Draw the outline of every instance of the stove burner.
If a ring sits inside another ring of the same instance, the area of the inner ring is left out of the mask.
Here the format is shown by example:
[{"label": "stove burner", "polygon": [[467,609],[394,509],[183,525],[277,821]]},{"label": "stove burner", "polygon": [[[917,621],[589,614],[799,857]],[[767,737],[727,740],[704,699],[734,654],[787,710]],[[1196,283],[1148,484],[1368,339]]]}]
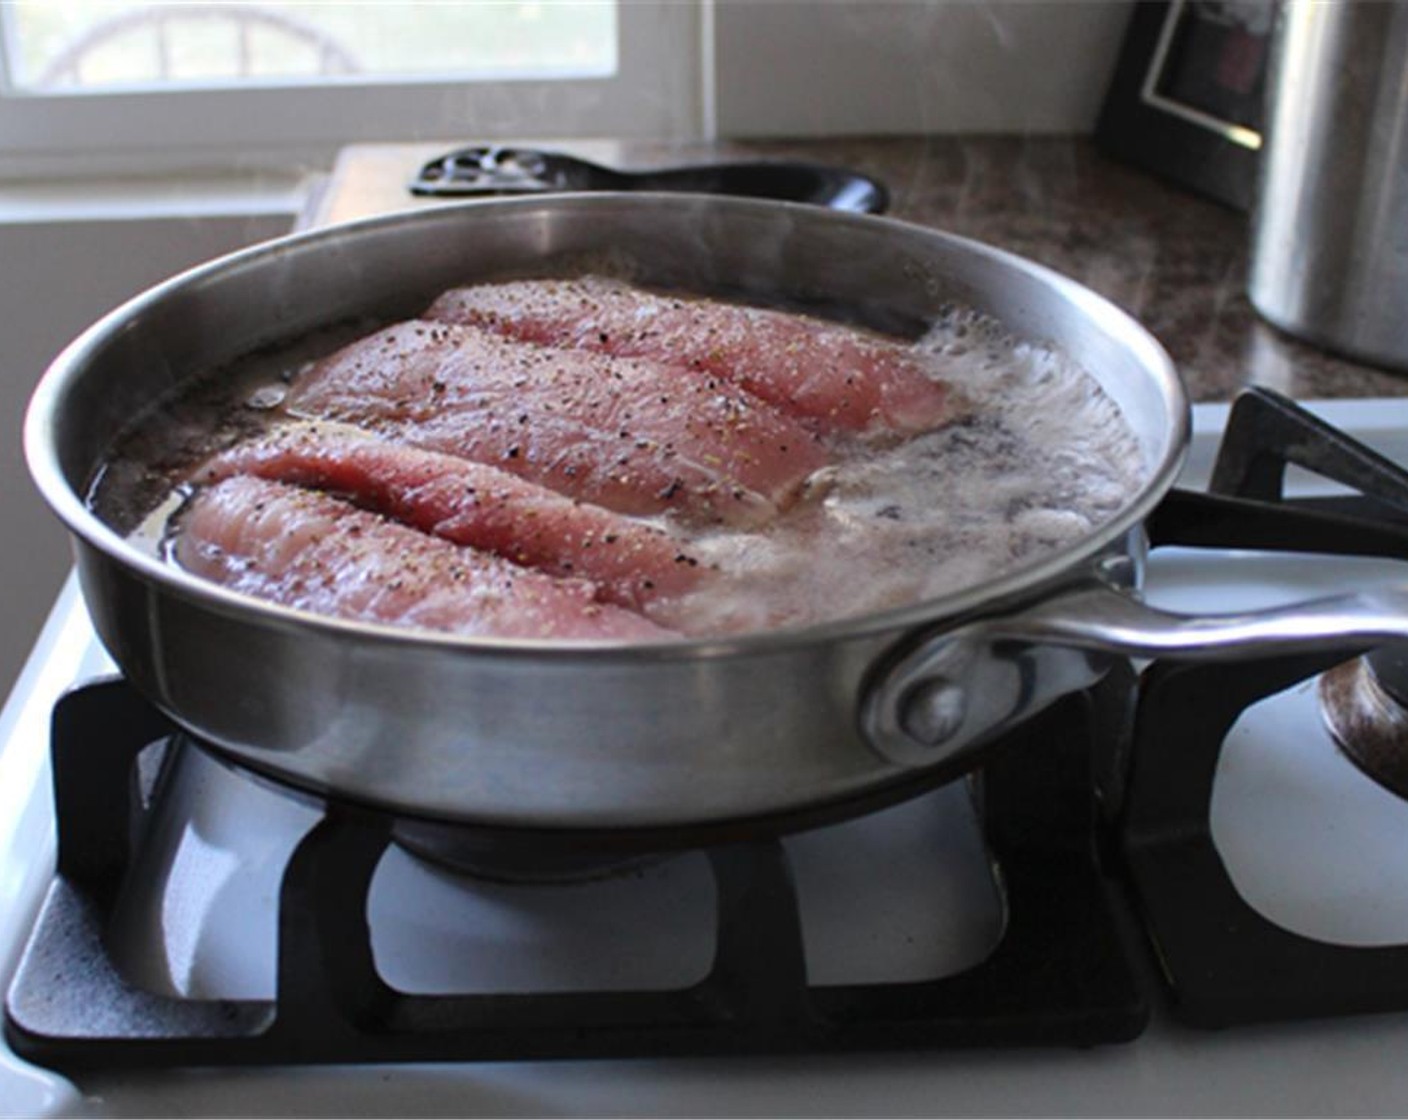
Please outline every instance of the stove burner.
[{"label": "stove burner", "polygon": [[[1259,914],[1238,892],[1212,838],[1209,811],[1218,760],[1233,724],[1251,704],[1327,672],[1329,691],[1341,691],[1342,672],[1366,676],[1368,661],[1394,659],[1396,650],[1369,651],[1349,640],[1343,649],[1310,655],[1252,660],[1235,665],[1155,664],[1142,676],[1121,831],[1121,848],[1179,1019],[1200,1027],[1408,1008],[1408,946],[1348,947],[1321,943],[1283,929]],[[1260,388],[1241,395],[1232,408],[1208,495],[1173,492],[1150,519],[1150,544],[1255,549],[1408,559],[1408,473],[1283,398]],[[1284,500],[1282,480],[1291,463],[1358,491],[1346,498]]]},{"label": "stove burner", "polygon": [[548,885],[582,883],[628,874],[667,858],[667,854],[651,852],[635,854],[601,850],[590,847],[560,846],[538,851],[513,845],[494,845],[454,827],[425,822],[401,821],[393,829],[392,840],[407,852],[456,874],[491,883]]},{"label": "stove burner", "polygon": [[1408,798],[1408,712],[1397,693],[1383,682],[1378,671],[1381,664],[1395,662],[1397,657],[1379,657],[1384,651],[1375,652],[1327,671],[1320,679],[1319,686],[1322,713],[1336,743],[1347,757],[1368,776],[1400,797]]},{"label": "stove burner", "polygon": [[[1280,502],[1287,465],[1297,465],[1358,491],[1353,498],[1281,505],[1309,517],[1297,543],[1264,539],[1236,541],[1248,547],[1293,548],[1330,554],[1380,556],[1408,559],[1408,471],[1350,439],[1283,398],[1264,390],[1254,390],[1241,397],[1233,407],[1213,475],[1212,490],[1263,503]],[[1361,660],[1328,671],[1319,684],[1324,718],[1340,748],[1363,772],[1399,796],[1408,797],[1408,646],[1394,644],[1367,652]]]}]

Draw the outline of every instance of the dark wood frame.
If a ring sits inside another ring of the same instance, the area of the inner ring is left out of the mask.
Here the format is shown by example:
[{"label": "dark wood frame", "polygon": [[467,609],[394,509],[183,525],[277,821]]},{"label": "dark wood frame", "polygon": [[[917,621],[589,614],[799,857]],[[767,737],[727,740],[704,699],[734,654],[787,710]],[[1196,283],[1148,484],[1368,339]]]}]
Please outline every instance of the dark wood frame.
[{"label": "dark wood frame", "polygon": [[1128,26],[1120,56],[1096,126],[1095,141],[1108,154],[1166,178],[1203,195],[1238,209],[1250,209],[1255,194],[1262,113],[1260,98],[1244,107],[1244,116],[1254,120],[1256,127],[1222,120],[1202,108],[1180,102],[1158,91],[1161,72],[1197,10],[1191,0],[1136,3]]}]

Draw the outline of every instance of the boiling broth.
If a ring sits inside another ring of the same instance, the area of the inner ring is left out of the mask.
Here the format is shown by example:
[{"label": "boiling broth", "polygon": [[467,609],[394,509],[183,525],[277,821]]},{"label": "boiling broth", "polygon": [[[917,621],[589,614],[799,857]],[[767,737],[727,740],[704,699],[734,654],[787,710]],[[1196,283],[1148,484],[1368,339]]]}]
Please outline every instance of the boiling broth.
[{"label": "boiling broth", "polygon": [[[675,535],[714,574],[669,607],[673,623],[690,635],[728,635],[766,628],[802,626],[918,602],[977,585],[1078,541],[1125,508],[1147,476],[1147,466],[1130,427],[1091,376],[1053,348],[1012,338],[995,322],[975,313],[953,309],[912,345],[930,375],[947,383],[964,403],[957,420],[903,441],[886,432],[826,436],[833,462],[808,478],[797,501],[765,527],[696,526],[668,514],[652,520]],[[197,380],[189,390],[155,408],[120,441],[90,490],[95,512],[142,546],[167,557],[191,486],[185,481],[192,468],[214,452],[281,424],[301,423],[279,409],[286,389],[310,362],[369,332],[369,323],[344,325]]]}]

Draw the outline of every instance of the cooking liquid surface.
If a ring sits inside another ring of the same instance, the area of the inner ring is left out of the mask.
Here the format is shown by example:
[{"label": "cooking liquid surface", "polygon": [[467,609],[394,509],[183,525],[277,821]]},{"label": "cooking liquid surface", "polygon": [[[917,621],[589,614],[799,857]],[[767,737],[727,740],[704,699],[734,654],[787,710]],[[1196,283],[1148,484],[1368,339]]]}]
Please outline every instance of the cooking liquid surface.
[{"label": "cooking liquid surface", "polygon": [[[996,322],[956,309],[913,344],[931,375],[949,384],[958,402],[954,421],[906,440],[887,432],[827,434],[831,463],[810,475],[795,503],[762,528],[691,525],[668,514],[654,519],[715,574],[668,607],[676,626],[691,636],[722,635],[783,626],[798,626],[910,604],[984,582],[1082,538],[1125,507],[1148,473],[1138,442],[1115,406],[1086,372],[1050,348],[1013,339]],[[121,440],[89,491],[95,512],[142,547],[170,558],[182,507],[193,491],[183,477],[211,453],[280,425],[304,423],[280,409],[288,387],[309,363],[368,333],[374,325],[361,322],[328,331],[276,352],[259,354],[193,383],[193,388],[150,412]]]}]

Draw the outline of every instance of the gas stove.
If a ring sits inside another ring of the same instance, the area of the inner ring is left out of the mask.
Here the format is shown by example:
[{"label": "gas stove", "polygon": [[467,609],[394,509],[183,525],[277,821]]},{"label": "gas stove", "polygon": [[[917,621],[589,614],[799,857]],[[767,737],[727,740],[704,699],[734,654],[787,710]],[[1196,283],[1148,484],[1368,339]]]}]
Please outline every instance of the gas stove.
[{"label": "gas stove", "polygon": [[[1037,719],[971,778],[786,838],[640,860],[555,881],[450,870],[375,815],[291,797],[181,741],[120,682],[94,638],[75,586],[67,587],[0,720],[0,978],[9,992],[10,1038],[0,1057],[0,1104],[13,1113],[600,1114],[1382,1113],[1399,1111],[1408,1089],[1408,802],[1366,775],[1333,741],[1319,710],[1319,672],[1345,657],[1285,659],[1247,667],[1136,666]],[[1228,548],[1194,547],[1215,512],[1173,502],[1152,519],[1147,597],[1160,607],[1204,613],[1266,606],[1401,578],[1407,550],[1391,523],[1368,556],[1327,555],[1347,540],[1335,507],[1343,488],[1293,469],[1286,490],[1328,516],[1316,555],[1268,551],[1279,529],[1243,517]],[[1316,403],[1311,411],[1397,462],[1408,462],[1408,400]],[[1207,488],[1229,408],[1199,405],[1183,488]],[[1237,484],[1256,498],[1275,488],[1251,454]],[[1139,719],[1125,719],[1139,668]],[[1239,470],[1224,458],[1214,490]]]}]

